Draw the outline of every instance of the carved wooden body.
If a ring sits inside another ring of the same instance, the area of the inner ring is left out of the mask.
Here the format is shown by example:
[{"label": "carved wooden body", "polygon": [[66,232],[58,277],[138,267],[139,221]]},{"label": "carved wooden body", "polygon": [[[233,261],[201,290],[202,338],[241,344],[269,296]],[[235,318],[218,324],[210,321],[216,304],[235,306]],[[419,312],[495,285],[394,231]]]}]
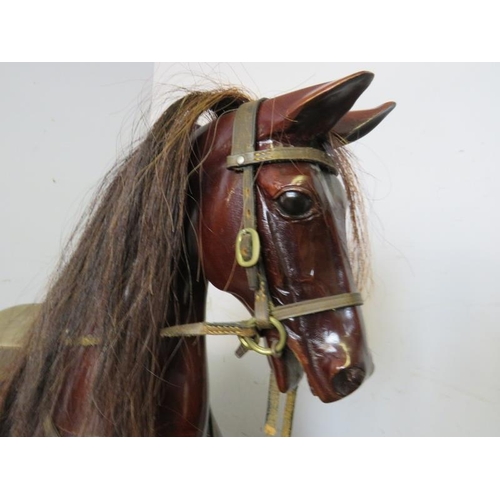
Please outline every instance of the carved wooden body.
[{"label": "carved wooden body", "polygon": [[[343,180],[315,164],[297,161],[267,163],[254,167],[255,179],[254,190],[258,232],[262,248],[260,257],[273,305],[279,306],[357,291],[349,259],[346,229],[346,215],[349,209]],[[190,177],[186,215],[190,222],[186,233],[187,251],[179,264],[186,283],[190,283],[190,296],[179,293],[177,306],[181,313],[181,323],[203,322],[207,280],[237,297],[252,312],[255,297],[249,286],[245,269],[235,263],[235,243],[242,226],[243,198],[242,173],[227,168],[227,158],[231,153],[235,110],[230,110],[195,132],[192,165],[198,165]],[[280,391],[285,393],[295,388],[305,371],[312,392],[324,402],[337,401],[354,391],[374,369],[366,344],[360,306],[351,306],[283,320],[287,338],[286,347],[281,355],[269,358]],[[355,101],[371,82],[372,74],[363,72],[335,82],[318,85],[264,101],[259,108],[256,123],[256,150],[263,151],[281,147],[305,147],[324,150],[328,134],[335,134],[338,144],[352,142],[372,130],[394,107],[393,102],[369,111],[349,111]],[[205,337],[162,338],[160,362],[168,366],[160,371],[165,382],[158,402],[155,434],[163,436],[202,436],[210,434]],[[78,435],[85,413],[80,405],[91,397],[92,371],[98,357],[103,355],[101,345],[68,347],[68,357],[73,349],[85,349],[84,361],[73,368],[77,375],[60,395],[60,403],[53,416],[53,427],[62,435]],[[265,329],[261,333],[270,345],[277,337],[275,329]],[[325,148],[334,158],[335,152]]]}]

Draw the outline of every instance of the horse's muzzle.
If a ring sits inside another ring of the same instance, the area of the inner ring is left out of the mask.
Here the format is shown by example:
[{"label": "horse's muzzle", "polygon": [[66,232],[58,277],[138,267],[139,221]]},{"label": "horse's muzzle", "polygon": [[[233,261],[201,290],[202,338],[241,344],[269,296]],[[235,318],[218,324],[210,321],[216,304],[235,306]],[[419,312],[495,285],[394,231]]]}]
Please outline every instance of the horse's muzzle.
[{"label": "horse's muzzle", "polygon": [[362,383],[365,378],[366,374],[365,370],[362,368],[356,366],[343,369],[336,375],[334,377],[332,381],[333,387],[336,393],[341,397],[347,396],[356,390]]}]

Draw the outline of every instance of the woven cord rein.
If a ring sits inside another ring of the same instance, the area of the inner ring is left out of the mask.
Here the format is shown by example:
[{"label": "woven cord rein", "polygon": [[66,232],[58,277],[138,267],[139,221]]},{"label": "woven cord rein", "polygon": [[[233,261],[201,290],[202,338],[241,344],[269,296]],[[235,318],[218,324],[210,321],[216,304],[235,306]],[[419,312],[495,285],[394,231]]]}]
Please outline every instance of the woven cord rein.
[{"label": "woven cord rein", "polygon": [[[359,306],[363,304],[362,296],[358,293],[346,293],[327,297],[309,300],[271,308],[271,315],[280,321],[301,316],[340,309],[348,307]],[[256,327],[255,318],[250,320],[232,323],[210,323],[204,322],[173,326],[162,329],[160,333],[161,337],[191,336],[202,335],[235,335],[243,337],[253,337],[260,332]]]}]

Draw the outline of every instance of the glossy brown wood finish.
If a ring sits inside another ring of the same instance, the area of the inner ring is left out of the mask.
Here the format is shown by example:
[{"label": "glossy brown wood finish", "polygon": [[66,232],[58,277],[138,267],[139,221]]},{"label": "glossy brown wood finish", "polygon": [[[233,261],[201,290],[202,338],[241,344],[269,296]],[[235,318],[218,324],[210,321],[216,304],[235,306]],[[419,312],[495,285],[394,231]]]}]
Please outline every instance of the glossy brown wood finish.
[{"label": "glossy brown wood finish", "polygon": [[[156,436],[174,436],[199,437],[208,435],[208,419],[209,415],[207,370],[205,338],[189,338],[176,341],[165,340],[163,361],[168,362],[168,367],[164,373],[165,380],[164,389],[158,403],[158,411]],[[63,394],[54,419],[55,428],[60,435],[66,437],[76,436],[83,420],[87,417],[82,410],[82,404],[89,395],[89,377],[93,377],[92,368],[95,362],[94,358],[100,354],[99,348],[86,348],[85,358],[86,362],[74,369],[78,371],[77,382],[66,388]],[[108,434],[113,435],[113,430],[110,422]]]},{"label": "glossy brown wood finish", "polygon": [[[355,291],[346,245],[345,220],[347,204],[343,188],[339,179],[313,165],[304,163],[265,164],[259,168],[256,177],[256,193],[258,208],[258,228],[263,248],[263,258],[271,295],[275,306]],[[312,392],[325,402],[335,401],[351,393],[374,369],[365,341],[364,327],[359,306],[344,309],[299,317],[284,321],[288,335],[287,350],[282,358],[271,358],[280,389],[283,393],[297,385],[302,369],[306,372]],[[225,168],[225,159],[230,152],[233,114],[228,114],[199,136],[199,155],[206,158],[200,177],[203,195],[201,210],[200,229],[203,265],[207,278],[219,288],[228,291],[244,302],[251,311],[253,295],[248,286],[245,271],[235,263],[233,242],[242,226],[242,174]],[[371,81],[372,74],[361,73],[337,82],[312,87],[263,102],[258,115],[258,129],[259,150],[282,145],[318,147],[318,138],[332,130]],[[313,201],[313,208],[309,217],[296,219],[283,215],[275,200],[287,190],[305,192]],[[347,136],[349,127],[359,127],[359,114],[340,122],[342,135]],[[373,116],[380,117],[380,112],[362,114],[364,124]],[[267,338],[272,339],[277,333],[270,330]]]},{"label": "glossy brown wood finish", "polygon": [[[283,305],[356,291],[348,255],[346,229],[347,198],[339,178],[313,164],[296,162],[264,164],[255,168],[255,191],[258,229],[262,247],[261,258],[274,305]],[[196,132],[193,147],[193,167],[189,188],[187,245],[181,275],[192,284],[190,295],[180,293],[177,306],[182,312],[181,321],[187,323],[203,321],[207,280],[237,297],[252,312],[254,296],[248,285],[245,270],[237,265],[235,257],[235,241],[242,224],[242,174],[227,168],[226,158],[231,152],[234,111],[225,114]],[[374,369],[367,345],[360,307],[347,307],[342,309],[311,314],[283,321],[288,336],[286,348],[281,357],[269,358],[281,392],[295,388],[305,372],[312,392],[324,402],[334,402],[353,392]],[[372,73],[362,72],[335,82],[318,85],[264,101],[257,115],[257,149],[261,150],[278,146],[306,146],[321,149],[326,135],[333,131],[347,142],[355,140],[372,130],[395,106],[391,102],[373,110],[349,112],[356,100],[369,85],[373,77]],[[209,410],[205,338],[200,338],[163,339],[160,363],[163,383],[158,399],[156,434],[162,436],[202,436],[208,433]],[[96,357],[105,355],[99,347],[88,347],[83,364],[74,368],[77,382],[64,390],[53,422],[62,435],[76,435],[83,419],[80,402],[91,397],[89,386]],[[277,200],[286,192],[300,193],[311,200],[311,208],[298,218],[285,213]],[[269,343],[278,336],[274,330],[263,332]]]}]

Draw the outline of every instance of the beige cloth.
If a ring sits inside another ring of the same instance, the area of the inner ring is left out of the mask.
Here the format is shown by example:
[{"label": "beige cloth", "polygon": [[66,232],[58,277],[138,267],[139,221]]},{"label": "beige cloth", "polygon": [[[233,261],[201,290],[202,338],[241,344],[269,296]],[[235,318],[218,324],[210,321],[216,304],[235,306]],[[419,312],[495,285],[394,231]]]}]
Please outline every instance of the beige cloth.
[{"label": "beige cloth", "polygon": [[23,340],[29,328],[40,308],[42,304],[26,304],[16,306],[0,311],[0,349],[9,348],[14,348],[22,346]]},{"label": "beige cloth", "polygon": [[5,378],[10,369],[10,364],[13,360],[14,350],[22,346],[29,328],[40,308],[41,304],[26,304],[16,306],[0,311],[0,382]]}]

